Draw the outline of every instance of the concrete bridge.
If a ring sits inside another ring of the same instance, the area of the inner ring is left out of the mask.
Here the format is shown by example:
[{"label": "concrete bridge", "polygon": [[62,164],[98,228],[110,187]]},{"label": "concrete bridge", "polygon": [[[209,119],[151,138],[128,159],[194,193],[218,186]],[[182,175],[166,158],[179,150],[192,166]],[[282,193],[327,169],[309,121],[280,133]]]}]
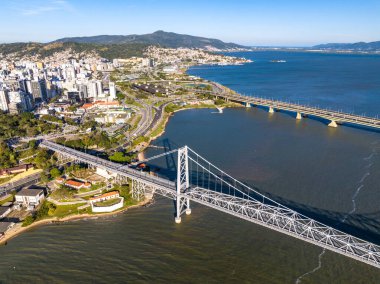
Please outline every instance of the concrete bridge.
[{"label": "concrete bridge", "polygon": [[226,100],[243,104],[247,107],[256,106],[266,107],[269,113],[273,113],[276,111],[284,111],[294,113],[296,119],[301,119],[308,116],[321,118],[329,121],[328,126],[332,127],[336,127],[340,124],[348,124],[376,129],[380,129],[380,120],[379,118],[363,116],[325,109],[317,107],[308,106],[276,100],[251,96],[245,96],[225,91],[222,87],[218,86],[218,88],[214,88],[214,92],[209,94],[217,98],[222,98]]},{"label": "concrete bridge", "polygon": [[39,145],[55,152],[62,158],[68,158],[75,162],[87,164],[107,172],[113,177],[115,182],[127,183],[132,185],[132,196],[138,200],[147,194],[159,194],[174,200],[176,204],[176,214],[175,219],[176,223],[180,223],[182,213],[191,214],[190,201],[198,203],[248,221],[327,249],[376,267],[380,269],[380,246],[358,238],[312,219],[293,210],[265,196],[227,174],[186,146],[145,160],[144,162],[167,155],[177,155],[177,176],[175,181],[141,172],[132,168],[112,162],[45,140]]}]

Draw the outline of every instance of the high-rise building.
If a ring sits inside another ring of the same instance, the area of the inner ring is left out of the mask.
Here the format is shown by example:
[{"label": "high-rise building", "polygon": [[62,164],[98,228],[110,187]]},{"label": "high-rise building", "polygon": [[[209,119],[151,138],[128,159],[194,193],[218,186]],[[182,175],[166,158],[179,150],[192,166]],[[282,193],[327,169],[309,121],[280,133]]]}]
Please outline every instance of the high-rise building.
[{"label": "high-rise building", "polygon": [[[18,105],[17,109],[20,111],[27,111],[31,110],[32,107],[30,98],[28,94],[22,91],[12,91],[8,93],[9,101],[9,105],[13,104],[17,104]],[[10,108],[12,107],[8,106],[10,110]],[[14,106],[13,109],[15,109]]]},{"label": "high-rise building", "polygon": [[110,81],[109,84],[109,99],[112,101],[116,99],[116,87],[115,83]]},{"label": "high-rise building", "polygon": [[18,90],[26,91],[26,86],[24,80],[14,79],[7,79],[9,80],[5,80],[4,83],[10,91],[20,91]]},{"label": "high-rise building", "polygon": [[8,90],[4,89],[0,89],[0,110],[4,112],[8,112],[9,110],[9,106],[8,108],[9,103]]},{"label": "high-rise building", "polygon": [[47,93],[46,82],[44,79],[40,79],[40,80],[31,81],[31,86],[33,99],[36,103],[37,102],[47,101]]},{"label": "high-rise building", "polygon": [[89,97],[88,90],[87,86],[85,84],[81,84],[78,86],[79,94],[80,97],[83,101],[83,99],[87,99]]}]

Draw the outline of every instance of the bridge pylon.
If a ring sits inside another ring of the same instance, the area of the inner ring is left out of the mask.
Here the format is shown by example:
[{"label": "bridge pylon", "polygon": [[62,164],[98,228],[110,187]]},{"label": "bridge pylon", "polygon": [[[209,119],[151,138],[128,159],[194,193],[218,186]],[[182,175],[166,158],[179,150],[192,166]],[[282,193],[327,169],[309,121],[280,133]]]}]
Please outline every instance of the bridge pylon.
[{"label": "bridge pylon", "polygon": [[189,187],[189,178],[188,155],[188,147],[184,146],[183,148],[178,149],[177,175],[176,188],[176,212],[175,223],[181,223],[181,216],[184,212],[188,215],[192,214],[191,213],[190,204],[190,200],[186,197],[182,197],[182,195]]}]

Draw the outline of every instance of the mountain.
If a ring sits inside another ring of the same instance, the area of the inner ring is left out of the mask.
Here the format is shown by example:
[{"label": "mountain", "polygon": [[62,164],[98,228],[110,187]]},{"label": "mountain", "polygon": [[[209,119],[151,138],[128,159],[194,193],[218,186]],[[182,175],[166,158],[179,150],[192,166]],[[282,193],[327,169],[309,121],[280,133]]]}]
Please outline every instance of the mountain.
[{"label": "mountain", "polygon": [[162,31],[157,31],[151,34],[135,35],[104,35],[84,37],[72,37],[59,39],[53,42],[58,42],[62,43],[69,42],[81,43],[102,44],[108,45],[109,44],[129,44],[133,43],[135,44],[158,45],[163,47],[176,48],[182,47],[191,48],[221,49],[222,50],[240,48],[245,48],[247,47],[232,43],[226,43],[221,40],[174,33]]},{"label": "mountain", "polygon": [[322,44],[311,47],[314,49],[322,49],[339,50],[343,50],[364,51],[375,51],[380,50],[380,41],[374,41],[376,42],[371,42],[365,43],[367,42],[347,43],[334,43]]},{"label": "mountain", "polygon": [[0,44],[0,56],[6,56],[10,54],[20,57],[27,55],[31,57],[35,55],[44,58],[52,55],[56,52],[62,52],[67,50],[71,50],[76,53],[89,53],[94,52],[100,55],[100,56],[111,60],[115,58],[128,58],[134,56],[143,56],[143,52],[149,45],[136,43],[116,44],[95,44],[85,43],[65,42],[61,43],[59,42],[43,44],[43,43],[32,43],[18,43]]}]

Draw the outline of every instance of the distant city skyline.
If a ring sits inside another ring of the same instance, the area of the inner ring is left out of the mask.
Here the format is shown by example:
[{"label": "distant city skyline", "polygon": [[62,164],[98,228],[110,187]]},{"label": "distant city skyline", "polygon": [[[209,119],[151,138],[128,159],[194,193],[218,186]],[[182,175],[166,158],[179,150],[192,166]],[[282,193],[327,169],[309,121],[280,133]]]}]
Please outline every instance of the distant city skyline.
[{"label": "distant city skyline", "polygon": [[40,42],[47,42],[64,37],[103,35],[120,35],[152,33],[157,30],[214,38],[249,46],[261,45],[274,46],[310,46],[322,43],[339,42],[376,41],[380,40],[380,1],[376,0],[361,1],[357,0],[289,0],[285,1],[279,0],[249,0],[221,1],[213,0],[205,1],[197,0],[182,2],[171,0],[125,0],[104,1],[96,0],[11,0],[2,2],[0,14],[3,24],[0,28],[0,43],[35,41]]}]

